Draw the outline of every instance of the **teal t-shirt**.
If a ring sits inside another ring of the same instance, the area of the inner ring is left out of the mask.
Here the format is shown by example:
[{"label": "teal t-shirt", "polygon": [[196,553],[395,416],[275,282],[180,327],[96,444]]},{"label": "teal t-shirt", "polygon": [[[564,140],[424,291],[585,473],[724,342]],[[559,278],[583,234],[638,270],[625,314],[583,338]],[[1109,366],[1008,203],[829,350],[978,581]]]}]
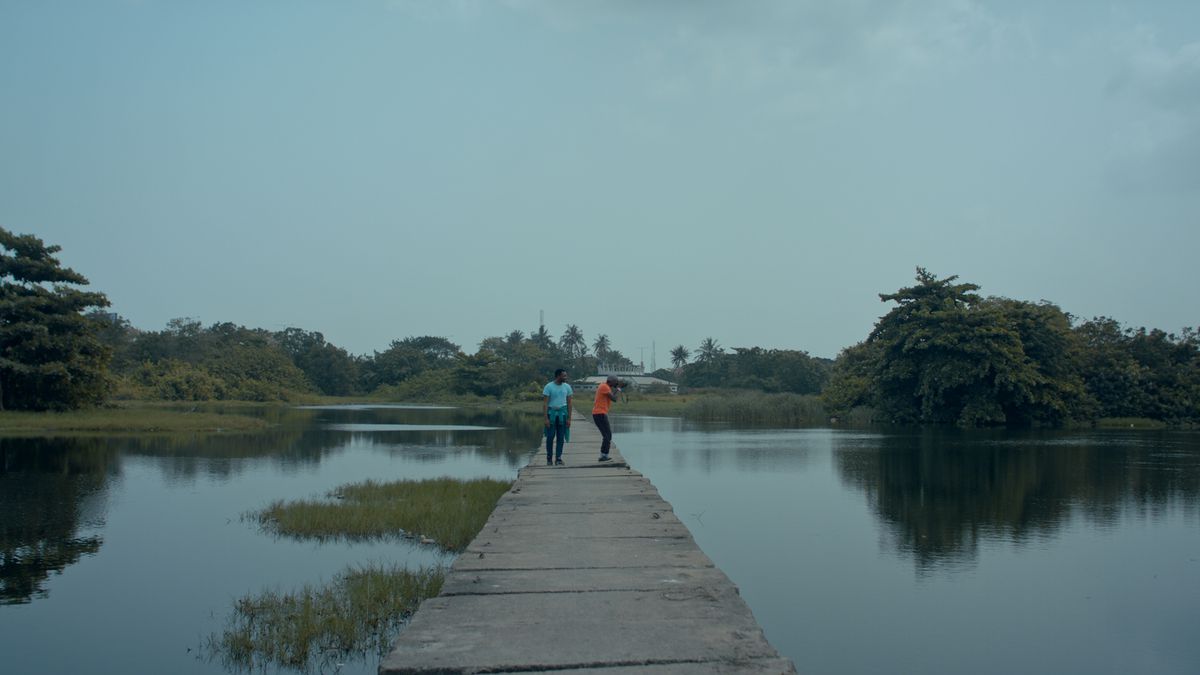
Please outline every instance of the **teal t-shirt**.
[{"label": "teal t-shirt", "polygon": [[543,391],[543,395],[549,397],[548,406],[552,408],[567,406],[567,397],[574,395],[571,387],[568,383],[558,384],[552,381],[545,386]]}]

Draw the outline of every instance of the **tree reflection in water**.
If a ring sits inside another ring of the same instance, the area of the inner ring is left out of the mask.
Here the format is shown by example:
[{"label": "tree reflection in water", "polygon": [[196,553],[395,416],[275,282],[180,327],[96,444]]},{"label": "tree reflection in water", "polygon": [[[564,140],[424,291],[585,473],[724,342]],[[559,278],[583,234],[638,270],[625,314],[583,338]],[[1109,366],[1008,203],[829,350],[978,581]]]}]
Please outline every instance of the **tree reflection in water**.
[{"label": "tree reflection in water", "polygon": [[887,546],[913,557],[919,573],[973,563],[982,540],[1007,540],[1021,546],[1032,539],[1048,537],[1077,516],[1099,525],[1113,525],[1125,516],[1161,516],[1171,509],[1182,509],[1192,517],[1200,519],[1200,453],[1196,453],[1197,435],[1188,433],[1094,434],[935,431],[907,435],[869,436],[848,435],[835,439],[835,462],[844,481],[865,492],[872,509],[888,530]]},{"label": "tree reflection in water", "polygon": [[93,443],[82,449],[71,439],[0,439],[0,549],[0,604],[21,604],[46,595],[45,583],[51,573],[60,572],[83,556],[96,553],[101,548],[102,538],[96,535],[81,534],[81,530],[98,528],[102,523],[108,479],[117,473],[114,454]]},{"label": "tree reflection in water", "polygon": [[[330,454],[365,447],[423,461],[443,461],[449,452],[503,459],[510,467],[525,462],[541,436],[539,416],[498,410],[310,410],[268,407],[236,410],[241,414],[260,414],[272,424],[269,430],[248,434],[126,436],[0,437],[0,582],[0,604],[22,604],[47,595],[46,582],[50,575],[100,551],[109,485],[120,478],[124,457],[159,457],[158,468],[174,483],[191,481],[198,477],[228,479],[264,460],[287,466],[316,464]],[[433,431],[396,434],[335,431],[325,425],[340,422],[395,424],[431,423],[497,427],[495,431],[479,432]]]}]

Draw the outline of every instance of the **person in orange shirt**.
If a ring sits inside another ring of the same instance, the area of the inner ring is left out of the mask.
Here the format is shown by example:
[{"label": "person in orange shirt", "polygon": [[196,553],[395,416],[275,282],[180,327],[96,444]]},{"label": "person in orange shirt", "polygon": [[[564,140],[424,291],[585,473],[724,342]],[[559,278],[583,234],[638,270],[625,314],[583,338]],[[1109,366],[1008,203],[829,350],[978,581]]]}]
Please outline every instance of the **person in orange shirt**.
[{"label": "person in orange shirt", "polygon": [[618,378],[611,375],[598,387],[592,412],[593,419],[602,436],[601,454],[599,458],[600,462],[610,461],[609,452],[611,446],[612,434],[608,416],[611,404],[616,400],[621,391]]}]

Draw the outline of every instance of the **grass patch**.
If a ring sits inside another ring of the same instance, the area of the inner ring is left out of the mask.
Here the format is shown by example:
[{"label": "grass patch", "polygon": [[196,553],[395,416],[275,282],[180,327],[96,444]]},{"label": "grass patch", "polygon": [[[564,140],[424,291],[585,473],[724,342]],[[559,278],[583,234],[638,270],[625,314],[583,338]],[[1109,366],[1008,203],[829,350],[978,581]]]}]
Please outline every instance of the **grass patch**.
[{"label": "grass patch", "polygon": [[827,424],[828,416],[819,397],[814,395],[801,395],[786,393],[771,394],[759,392],[742,392],[726,395],[706,395],[693,400],[683,409],[682,417],[708,421],[729,421],[737,424],[795,426]]},{"label": "grass patch", "polygon": [[172,409],[159,406],[140,405],[103,408],[64,412],[40,412],[6,411],[0,412],[0,434],[50,434],[90,432],[116,434],[141,433],[177,433],[186,432],[201,433],[257,431],[269,426],[263,419],[244,415],[208,412],[185,408]]},{"label": "grass patch", "polygon": [[1096,421],[1095,426],[1099,428],[1106,428],[1162,429],[1168,426],[1165,422],[1158,420],[1148,418],[1132,417],[1121,417],[1117,418],[1101,418]]},{"label": "grass patch", "polygon": [[439,594],[443,581],[443,571],[439,568],[421,569],[411,573],[400,566],[349,568],[327,584],[317,587],[307,585],[295,592],[285,593],[270,590],[237,599],[224,632],[208,637],[207,652],[231,670],[264,671],[269,667],[324,671],[349,659],[362,659],[386,653],[402,625],[424,599]]},{"label": "grass patch", "polygon": [[[660,416],[680,416],[688,404],[700,397],[693,395],[647,394],[632,391],[622,393],[620,400],[611,407],[610,414],[626,414]],[[596,392],[580,391],[574,397],[574,409],[590,419]],[[537,410],[542,410],[539,402]]]},{"label": "grass patch", "polygon": [[461,551],[480,530],[494,509],[498,498],[512,486],[510,482],[487,479],[464,481],[447,478],[429,480],[378,483],[373,481],[341,486],[327,494],[331,499],[318,500],[276,501],[261,511],[248,515],[267,529],[283,536],[321,540],[339,539],[359,540],[396,536],[424,537],[451,551]]}]

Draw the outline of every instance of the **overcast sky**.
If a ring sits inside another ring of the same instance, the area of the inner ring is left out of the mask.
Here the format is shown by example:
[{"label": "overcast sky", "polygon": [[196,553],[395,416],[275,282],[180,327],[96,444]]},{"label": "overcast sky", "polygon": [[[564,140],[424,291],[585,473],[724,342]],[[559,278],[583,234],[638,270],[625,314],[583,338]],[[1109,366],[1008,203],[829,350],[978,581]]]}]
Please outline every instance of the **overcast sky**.
[{"label": "overcast sky", "polygon": [[133,1],[35,2],[0,0],[0,226],[63,246],[62,260],[89,278],[137,327],[160,330],[171,317],[316,330],[355,353],[368,353],[408,335],[445,335],[472,351],[485,336],[536,328],[540,309],[552,334],[575,322],[590,340],[604,331],[626,355],[668,363],[667,349],[713,336],[723,345],[793,348],[828,357],[863,339],[887,308],[877,296],[912,283],[916,266],[979,284],[984,294],[1055,302],[1072,314],[1176,331],[1200,318],[1200,2],[971,1],[624,2],[516,1],[201,2]]}]

